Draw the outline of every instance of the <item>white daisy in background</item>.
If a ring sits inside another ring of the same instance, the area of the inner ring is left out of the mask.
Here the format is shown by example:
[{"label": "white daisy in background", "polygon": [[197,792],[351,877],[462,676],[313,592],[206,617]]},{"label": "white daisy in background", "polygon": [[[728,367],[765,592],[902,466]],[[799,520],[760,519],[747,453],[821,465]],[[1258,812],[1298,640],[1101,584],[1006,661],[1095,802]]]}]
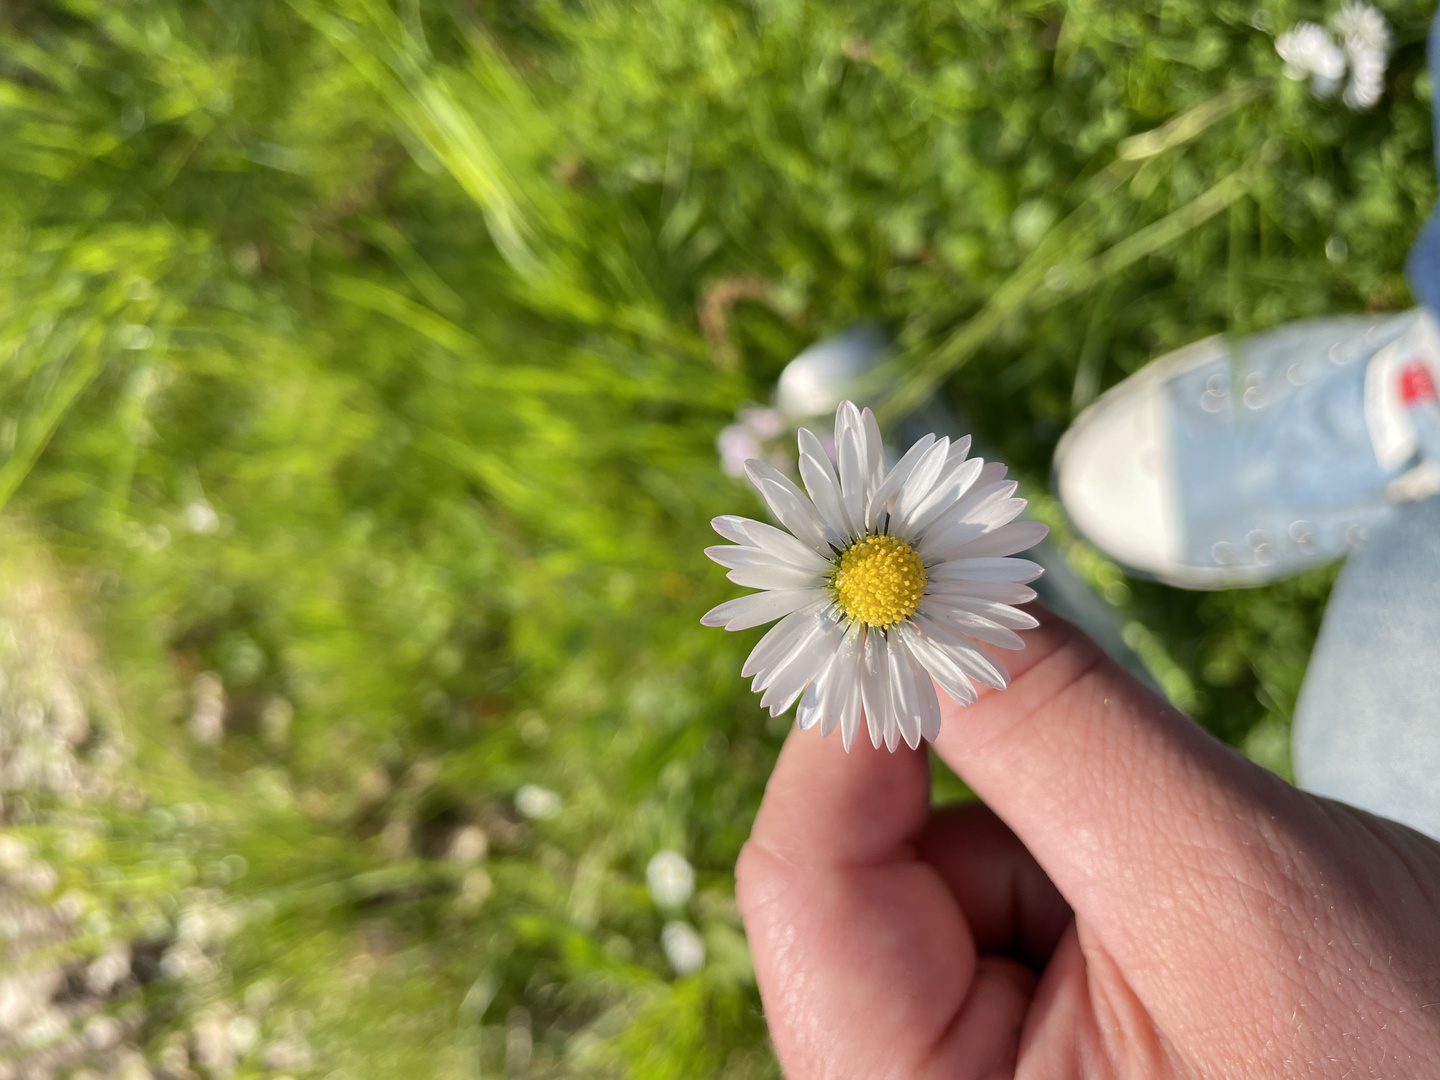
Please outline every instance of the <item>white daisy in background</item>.
[{"label": "white daisy in background", "polygon": [[1334,95],[1344,77],[1347,65],[1346,53],[1334,41],[1331,35],[1325,28],[1311,22],[1301,22],[1276,38],[1276,50],[1284,62],[1284,72],[1290,79],[1301,80],[1313,77],[1312,90],[1316,97],[1326,98]]},{"label": "white daisy in background", "polygon": [[1276,50],[1284,62],[1285,75],[1296,80],[1310,79],[1312,92],[1320,99],[1333,97],[1345,81],[1343,100],[1351,109],[1359,111],[1373,108],[1383,95],[1385,77],[1392,44],[1391,30],[1383,14],[1365,0],[1348,0],[1330,22],[1338,41],[1326,28],[1310,22],[1301,22],[1275,39]]},{"label": "white daisy in background", "polygon": [[1383,14],[1376,8],[1362,0],[1349,0],[1332,20],[1332,26],[1341,39],[1350,69],[1350,78],[1343,96],[1344,102],[1354,110],[1369,109],[1379,102],[1384,90],[1384,80],[1392,44],[1390,28]]},{"label": "white daisy in background", "polygon": [[656,905],[663,908],[674,908],[684,906],[693,894],[695,886],[695,873],[693,867],[681,853],[671,850],[663,850],[652,857],[647,866],[646,873],[647,888]]},{"label": "white daisy in background", "polygon": [[721,604],[703,616],[702,623],[737,631],[780,620],[760,641],[742,668],[774,717],[799,700],[797,722],[803,730],[819,724],[823,736],[839,728],[848,751],[864,716],[872,744],[895,750],[901,740],[913,748],[939,734],[940,712],[934,683],[962,705],[976,701],[975,682],[1004,689],[1009,674],[985,646],[1019,650],[1024,644],[1014,630],[1038,626],[1036,619],[1012,606],[1035,598],[1027,584],[1043,572],[1035,562],[1008,557],[1041,541],[1048,529],[1035,522],[1011,522],[1025,507],[1003,465],[967,457],[971,439],[924,437],[887,474],[879,430],[873,414],[845,401],[837,412],[834,444],[839,472],[815,433],[799,430],[800,472],[809,495],[763,461],[749,461],[747,472],[784,529],[732,515],[714,519],[715,531],[734,542],[705,550],[737,584],[765,590]]},{"label": "white daisy in background", "polygon": [[536,821],[545,821],[555,818],[563,810],[563,799],[559,794],[551,790],[535,784],[525,784],[517,791],[514,800],[517,811],[528,819]]},{"label": "white daisy in background", "polygon": [[675,920],[666,923],[662,929],[661,940],[662,948],[673,969],[682,977],[694,974],[704,967],[706,956],[705,942],[696,929],[686,922]]}]

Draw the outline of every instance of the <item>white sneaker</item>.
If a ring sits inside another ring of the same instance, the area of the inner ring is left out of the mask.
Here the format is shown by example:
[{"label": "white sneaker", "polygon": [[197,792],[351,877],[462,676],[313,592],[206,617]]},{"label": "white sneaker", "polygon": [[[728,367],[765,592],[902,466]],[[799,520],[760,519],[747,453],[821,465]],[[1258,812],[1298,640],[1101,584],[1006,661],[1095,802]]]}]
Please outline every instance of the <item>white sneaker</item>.
[{"label": "white sneaker", "polygon": [[1183,587],[1205,589],[1262,584],[1345,554],[1392,514],[1396,502],[1435,493],[1430,468],[1420,463],[1415,427],[1400,394],[1400,372],[1418,358],[1440,379],[1440,330],[1423,308],[1396,315],[1331,317],[1288,324],[1234,344],[1216,336],[1159,359],[1106,393],[1076,420],[1057,448],[1053,473],[1059,498],[1079,530],[1104,553],[1140,573]]}]

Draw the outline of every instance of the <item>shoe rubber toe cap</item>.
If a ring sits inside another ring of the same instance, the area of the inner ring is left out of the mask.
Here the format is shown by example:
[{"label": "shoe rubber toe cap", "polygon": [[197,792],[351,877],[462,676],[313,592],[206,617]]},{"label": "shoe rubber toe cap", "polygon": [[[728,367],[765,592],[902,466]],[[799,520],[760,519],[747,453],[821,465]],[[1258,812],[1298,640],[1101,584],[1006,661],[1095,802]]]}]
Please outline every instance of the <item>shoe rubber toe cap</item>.
[{"label": "shoe rubber toe cap", "polygon": [[1055,460],[1057,492],[1069,516],[1082,533],[1106,554],[1129,567],[1166,578],[1182,569],[1181,530],[1167,434],[1168,404],[1161,381],[1141,379],[1118,395],[1107,395],[1078,420],[1061,441]]}]

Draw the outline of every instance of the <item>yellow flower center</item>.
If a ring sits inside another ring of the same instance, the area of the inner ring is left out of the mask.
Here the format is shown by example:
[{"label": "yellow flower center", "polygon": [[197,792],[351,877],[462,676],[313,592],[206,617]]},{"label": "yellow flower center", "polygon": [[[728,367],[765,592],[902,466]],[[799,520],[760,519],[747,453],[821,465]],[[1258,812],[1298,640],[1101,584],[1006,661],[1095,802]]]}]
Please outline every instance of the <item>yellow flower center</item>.
[{"label": "yellow flower center", "polygon": [[839,606],[852,618],[881,629],[885,629],[914,614],[925,591],[927,579],[921,559],[912,547],[903,541],[889,535],[871,535],[858,540],[841,555],[833,583]]}]

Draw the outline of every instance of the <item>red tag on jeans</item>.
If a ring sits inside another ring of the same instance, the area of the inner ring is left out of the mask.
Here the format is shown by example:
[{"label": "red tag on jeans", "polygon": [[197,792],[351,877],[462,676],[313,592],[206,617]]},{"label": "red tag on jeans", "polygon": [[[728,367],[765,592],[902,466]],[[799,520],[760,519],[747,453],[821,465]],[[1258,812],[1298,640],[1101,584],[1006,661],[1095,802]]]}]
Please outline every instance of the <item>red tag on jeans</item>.
[{"label": "red tag on jeans", "polygon": [[1426,402],[1433,402],[1437,400],[1437,392],[1429,370],[1423,362],[1417,359],[1412,361],[1400,372],[1400,395],[1404,406],[1409,407]]}]

